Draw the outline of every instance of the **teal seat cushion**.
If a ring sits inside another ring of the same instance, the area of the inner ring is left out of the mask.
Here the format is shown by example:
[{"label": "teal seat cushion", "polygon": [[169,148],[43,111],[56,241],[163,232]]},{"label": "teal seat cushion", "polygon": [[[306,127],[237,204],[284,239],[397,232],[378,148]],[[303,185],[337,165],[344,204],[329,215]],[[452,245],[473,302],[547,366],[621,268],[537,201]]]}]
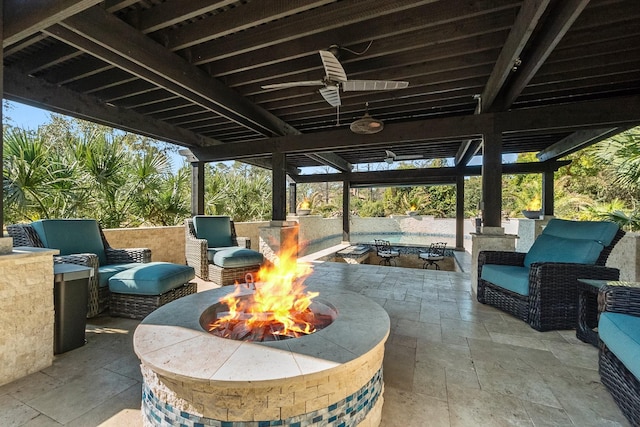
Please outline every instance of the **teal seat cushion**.
[{"label": "teal seat cushion", "polygon": [[640,338],[640,317],[617,313],[603,312],[600,316],[598,326],[598,333],[600,338],[606,345],[627,368],[637,379],[640,379]]},{"label": "teal seat cushion", "polygon": [[109,287],[110,291],[116,293],[142,295],[161,295],[190,281],[195,277],[195,272],[193,268],[189,266],[163,262],[152,262],[139,265],[120,272],[116,274],[109,279]]},{"label": "teal seat cushion", "polygon": [[209,263],[214,263],[214,258],[216,253],[220,251],[225,250],[232,248],[239,248],[239,246],[234,246],[228,247],[230,246],[227,246],[223,247],[216,247],[212,248],[212,247],[207,248],[207,258]]},{"label": "teal seat cushion", "polygon": [[595,264],[604,246],[599,241],[580,239],[571,239],[549,235],[542,233],[536,240],[524,258],[524,266],[528,267],[533,263],[551,262],[564,263]]},{"label": "teal seat cushion", "polygon": [[231,221],[229,216],[214,216],[198,215],[193,217],[193,223],[196,235],[199,239],[206,239],[208,243],[208,248],[233,246],[233,242],[231,230]]},{"label": "teal seat cushion", "polygon": [[481,278],[484,280],[515,293],[525,296],[529,295],[529,285],[528,280],[529,268],[518,266],[504,265],[486,264],[482,266]]},{"label": "teal seat cushion", "polygon": [[36,221],[31,224],[45,247],[59,250],[61,255],[68,255],[82,253],[92,253],[97,255],[99,260],[99,265],[107,264],[107,259],[98,224],[95,220],[89,219],[45,219]]},{"label": "teal seat cushion", "polygon": [[601,242],[603,246],[609,246],[616,234],[619,227],[615,223],[607,221],[575,221],[556,219],[551,219],[543,231],[543,235],[550,235],[567,239],[588,240],[592,240]]},{"label": "teal seat cushion", "polygon": [[222,250],[216,252],[213,258],[213,263],[219,267],[228,268],[244,267],[249,266],[262,264],[264,258],[261,253],[253,250],[239,247],[233,247]]},{"label": "teal seat cushion", "polygon": [[99,286],[102,287],[108,286],[109,279],[116,274],[125,270],[142,265],[139,263],[123,263],[121,264],[114,264],[99,266],[98,271],[98,278]]}]

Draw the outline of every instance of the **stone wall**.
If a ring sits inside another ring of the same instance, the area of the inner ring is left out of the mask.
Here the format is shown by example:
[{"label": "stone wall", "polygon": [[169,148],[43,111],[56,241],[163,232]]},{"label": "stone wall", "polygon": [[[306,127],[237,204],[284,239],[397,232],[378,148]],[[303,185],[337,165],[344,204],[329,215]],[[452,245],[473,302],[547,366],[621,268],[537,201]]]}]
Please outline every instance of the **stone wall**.
[{"label": "stone wall", "polygon": [[185,264],[185,226],[172,226],[170,227],[147,227],[120,229],[105,229],[104,234],[111,247],[119,249],[122,248],[147,248],[151,249],[152,257],[152,261],[159,261],[170,262],[178,264]]},{"label": "stone wall", "polygon": [[0,385],[7,383],[50,366],[53,360],[54,344],[54,313],[53,294],[54,281],[52,256],[58,251],[50,250],[40,250],[25,252],[17,250],[10,254],[0,256]]}]

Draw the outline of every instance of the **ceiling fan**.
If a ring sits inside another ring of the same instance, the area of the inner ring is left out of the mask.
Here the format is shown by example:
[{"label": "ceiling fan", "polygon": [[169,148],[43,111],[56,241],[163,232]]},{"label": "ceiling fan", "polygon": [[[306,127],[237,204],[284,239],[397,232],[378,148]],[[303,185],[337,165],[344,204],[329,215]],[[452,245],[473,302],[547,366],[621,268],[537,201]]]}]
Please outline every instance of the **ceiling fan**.
[{"label": "ceiling fan", "polygon": [[337,52],[337,47],[331,46],[331,51],[327,50],[319,50],[325,72],[325,76],[322,80],[290,82],[265,85],[262,86],[263,89],[280,89],[303,86],[323,86],[319,89],[320,93],[329,104],[336,107],[341,105],[340,95],[339,92],[341,87],[343,91],[358,91],[389,90],[400,89],[408,87],[408,82],[402,81],[370,80],[348,80],[345,71],[336,56]]},{"label": "ceiling fan", "polygon": [[409,160],[413,160],[422,159],[423,155],[418,154],[410,155],[397,155],[391,151],[389,150],[385,150],[386,156],[384,159],[384,161],[390,164],[396,161]]}]

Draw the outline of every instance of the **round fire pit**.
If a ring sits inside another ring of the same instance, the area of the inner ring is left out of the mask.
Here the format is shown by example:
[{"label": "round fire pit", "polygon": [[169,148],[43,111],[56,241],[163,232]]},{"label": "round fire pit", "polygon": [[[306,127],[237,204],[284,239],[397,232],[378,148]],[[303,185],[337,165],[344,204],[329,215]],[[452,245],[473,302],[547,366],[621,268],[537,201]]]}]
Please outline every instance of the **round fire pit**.
[{"label": "round fire pit", "polygon": [[364,296],[346,291],[322,292],[318,303],[336,316],[329,325],[309,335],[277,341],[252,342],[229,339],[210,334],[201,324],[202,319],[219,309],[220,299],[234,290],[229,288],[222,288],[187,296],[163,306],[146,317],[134,332],[134,350],[140,359],[144,382],[142,408],[145,425],[193,425],[197,423],[230,427],[256,427],[282,425],[329,426],[379,426],[383,399],[382,362],[385,342],[389,333],[389,316],[379,305]]}]

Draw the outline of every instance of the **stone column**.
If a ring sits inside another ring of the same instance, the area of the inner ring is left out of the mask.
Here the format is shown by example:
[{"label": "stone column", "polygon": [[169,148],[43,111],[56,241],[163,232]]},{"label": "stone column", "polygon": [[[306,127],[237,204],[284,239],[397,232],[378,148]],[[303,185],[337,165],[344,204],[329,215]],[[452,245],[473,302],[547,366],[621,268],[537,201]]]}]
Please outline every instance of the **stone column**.
[{"label": "stone column", "polygon": [[10,254],[0,256],[0,317],[3,323],[0,344],[0,386],[50,366],[53,360],[54,346],[54,289],[53,255],[60,252],[52,249],[30,248],[17,248]]},{"label": "stone column", "polygon": [[[278,255],[282,247],[286,245],[293,245],[297,248],[298,244],[299,224],[294,221],[274,221],[270,222],[269,226],[260,228],[259,250],[268,261],[274,264],[278,263]],[[297,256],[297,252],[293,255]]]},{"label": "stone column", "polygon": [[541,234],[544,228],[553,216],[543,216],[542,219],[518,219],[518,240],[516,246],[516,250],[519,252],[528,252],[536,238]]},{"label": "stone column", "polygon": [[515,242],[518,236],[511,234],[505,234],[503,227],[482,227],[482,233],[471,233],[472,239],[472,251],[471,280],[471,286],[474,296],[477,295],[478,273],[478,256],[481,251],[490,250],[511,251],[515,251]]}]

